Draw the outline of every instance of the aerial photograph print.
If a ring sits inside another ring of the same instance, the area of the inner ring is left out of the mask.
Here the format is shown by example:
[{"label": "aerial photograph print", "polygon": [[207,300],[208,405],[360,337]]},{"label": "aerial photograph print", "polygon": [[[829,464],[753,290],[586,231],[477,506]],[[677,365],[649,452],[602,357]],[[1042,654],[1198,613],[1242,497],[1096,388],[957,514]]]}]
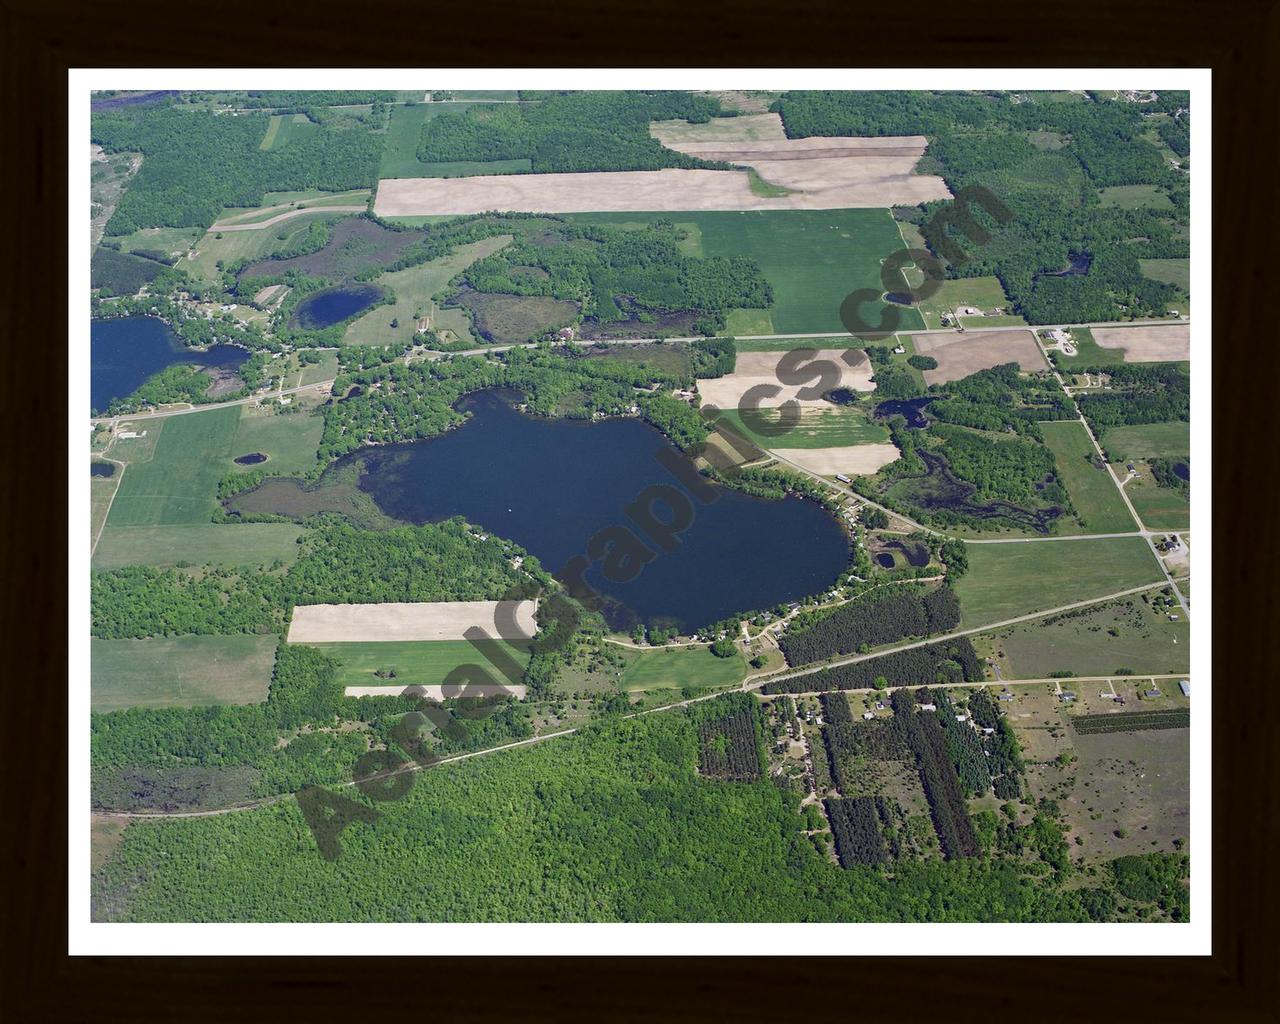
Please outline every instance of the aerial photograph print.
[{"label": "aerial photograph print", "polygon": [[[1129,944],[1139,923],[1192,933],[1192,831],[1209,854],[1197,729],[1210,684],[1191,605],[1192,87],[1091,89],[1083,71],[1034,88],[879,88],[875,73],[830,74],[831,88],[653,88],[664,80],[585,76],[571,88],[464,89],[444,71],[388,89],[85,89],[69,157],[90,195],[72,194],[72,232],[88,239],[72,327],[74,446],[88,414],[88,469],[72,472],[73,554],[89,615],[71,628],[86,670],[78,719],[86,777],[72,792],[71,841],[86,850],[70,909],[110,939],[112,924],[817,923],[1113,925]],[[1197,420],[1197,487],[1208,487],[1208,420]],[[546,85],[553,77],[529,71],[485,83]],[[209,84],[255,82],[220,71]]]}]

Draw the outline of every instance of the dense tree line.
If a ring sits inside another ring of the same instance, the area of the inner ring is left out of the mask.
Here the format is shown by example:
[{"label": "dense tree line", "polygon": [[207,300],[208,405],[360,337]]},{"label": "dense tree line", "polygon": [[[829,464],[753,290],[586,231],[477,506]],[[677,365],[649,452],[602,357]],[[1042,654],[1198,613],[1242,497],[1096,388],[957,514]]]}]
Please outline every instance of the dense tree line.
[{"label": "dense tree line", "polygon": [[1078,399],[1080,410],[1096,433],[1102,433],[1107,427],[1190,420],[1190,371],[1177,363],[1159,364],[1125,364],[1091,370],[1110,374],[1111,391],[1081,393]]},{"label": "dense tree line", "polygon": [[704,776],[729,781],[751,782],[761,778],[760,746],[762,739],[759,721],[759,705],[755,698],[746,694],[731,694],[729,700],[717,703],[716,717],[703,717],[698,724],[699,750],[699,770]]},{"label": "dense tree line", "polygon": [[576,302],[591,323],[604,324],[688,311],[704,314],[713,327],[723,327],[725,310],[740,307],[764,308],[772,304],[772,290],[753,257],[742,256],[694,258],[680,251],[683,232],[669,221],[658,221],[634,231],[602,225],[563,225],[553,233],[514,242],[499,252],[471,264],[454,280],[480,292],[549,297]]},{"label": "dense tree line", "polygon": [[953,629],[960,622],[960,607],[953,591],[945,585],[930,590],[918,589],[912,586],[883,586],[839,607],[803,628],[790,627],[778,643],[790,665],[802,665],[912,637],[921,637]]},{"label": "dense tree line", "polygon": [[1190,457],[1173,458],[1155,458],[1148,461],[1153,476],[1158,486],[1177,490],[1185,496],[1189,497],[1190,491],[1190,484],[1189,479],[1185,479],[1176,471],[1176,467],[1181,466],[1186,467],[1189,473]]},{"label": "dense tree line", "polygon": [[1054,455],[1043,445],[1032,441],[975,432],[966,428],[938,422],[930,427],[929,435],[942,441],[947,465],[956,478],[972,484],[976,489],[973,498],[978,501],[1004,500],[1025,505],[1052,503],[1065,506],[1070,502],[1067,493],[1058,480]]},{"label": "dense tree line", "polygon": [[132,253],[126,253],[105,245],[99,245],[93,252],[90,268],[90,286],[104,296],[135,295],[147,284],[165,271],[166,264]]},{"label": "dense tree line", "polygon": [[337,191],[374,185],[383,139],[367,126],[344,128],[321,126],[282,147],[264,151],[258,148],[269,124],[266,114],[224,115],[172,105],[147,105],[94,112],[91,122],[91,138],[108,152],[142,152],[143,164],[127,188],[107,226],[107,235],[124,235],[145,227],[209,227],[224,207],[257,207],[267,191],[318,190]]},{"label": "dense tree line", "polygon": [[962,637],[903,651],[891,653],[864,661],[829,668],[764,684],[763,693],[796,693],[824,690],[872,689],[881,676],[892,686],[927,684],[933,682],[980,681],[983,677],[983,668],[968,638]]},{"label": "dense tree line", "polygon": [[701,124],[724,113],[718,100],[685,92],[590,91],[548,95],[536,104],[478,105],[459,112],[446,112],[424,121],[417,157],[424,163],[451,162],[531,160],[531,173],[640,170],[654,170],[670,167],[726,167],[667,149],[649,135],[649,121],[683,119]]},{"label": "dense tree line", "polygon": [[962,722],[957,719],[957,709],[943,689],[917,693],[917,701],[934,703],[937,709],[936,714],[944,735],[946,752],[952,763],[963,794],[966,798],[985,794],[991,789],[991,774],[987,763],[988,759],[979,735],[967,721]]},{"label": "dense tree line", "polygon": [[[975,219],[993,234],[990,241],[979,246],[944,226],[925,236],[934,253],[963,253],[961,260],[948,256],[950,277],[998,275],[1017,312],[1033,323],[1077,322],[1163,314],[1178,289],[1143,277],[1138,258],[1187,256],[1188,242],[1179,228],[1188,222],[1184,172],[1167,166],[1156,147],[1143,137],[1147,126],[1137,105],[1100,99],[1069,102],[1016,101],[1010,94],[803,91],[784,94],[773,108],[781,114],[788,137],[927,134],[931,145],[917,170],[942,175],[954,195],[969,186],[987,187],[1014,216],[1003,224],[979,210]],[[1114,185],[1154,185],[1173,200],[1174,211],[1101,208],[1097,190]],[[1030,141],[1033,132],[1052,132],[1063,141],[1059,149],[1041,151]],[[903,215],[923,226],[936,211],[953,203],[931,203]],[[1086,273],[1060,274],[1074,254],[1087,254],[1092,260]]]},{"label": "dense tree line", "polygon": [[254,569],[233,570],[210,565],[197,575],[181,570],[136,566],[93,572],[91,579],[91,635],[111,639],[192,634],[269,633],[281,631],[286,615],[287,589],[283,576]]},{"label": "dense tree line", "polygon": [[878,864],[887,860],[884,840],[881,834],[876,797],[860,797],[849,799],[829,799],[824,802],[835,841],[837,855],[841,867],[848,868],[856,864]]},{"label": "dense tree line", "polygon": [[693,376],[699,379],[718,378],[733,373],[736,366],[736,343],[733,337],[704,338],[689,345]]},{"label": "dense tree line", "polygon": [[1018,363],[1011,362],[978,372],[961,379],[931,388],[929,393],[939,395],[928,407],[929,416],[939,421],[989,431],[1009,431],[1038,440],[1044,439],[1038,422],[1075,419],[1077,415],[1073,402],[1049,375],[1037,373],[1021,374]]},{"label": "dense tree line", "polygon": [[948,754],[946,739],[937,713],[917,711],[915,697],[907,690],[896,690],[891,697],[895,723],[902,731],[907,744],[914,754],[935,829],[945,857],[949,859],[979,856],[980,850],[968,813],[960,783]]}]

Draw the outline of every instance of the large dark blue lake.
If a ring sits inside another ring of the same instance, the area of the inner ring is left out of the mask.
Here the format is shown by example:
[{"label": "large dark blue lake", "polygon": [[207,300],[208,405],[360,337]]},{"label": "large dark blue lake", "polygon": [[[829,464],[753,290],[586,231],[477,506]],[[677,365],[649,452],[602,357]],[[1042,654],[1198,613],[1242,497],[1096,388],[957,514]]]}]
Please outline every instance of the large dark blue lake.
[{"label": "large dark blue lake", "polygon": [[[472,415],[468,423],[439,437],[360,452],[367,468],[359,483],[388,515],[415,524],[458,516],[522,545],[554,574],[587,550],[588,541],[601,529],[618,526],[634,527],[623,510],[650,484],[680,485],[655,456],[672,447],[659,431],[636,419],[612,419],[593,423],[530,417],[509,405],[509,395],[487,390],[465,398],[461,407]],[[843,528],[818,504],[796,497],[768,501],[716,486],[716,500],[707,505],[691,499],[695,517],[672,553],[661,552],[627,583],[606,581],[596,560],[585,577],[594,589],[612,601],[606,614],[614,628],[626,628],[638,620],[690,630],[741,611],[764,608],[819,592],[833,583],[848,563],[849,545]],[[655,516],[667,520],[669,511],[659,503]]]},{"label": "large dark blue lake", "polygon": [[185,347],[167,324],[157,318],[141,316],[91,321],[91,410],[104,411],[114,399],[127,397],[150,377],[171,365],[182,363],[211,368],[232,369],[239,367],[249,356],[248,350],[233,345],[212,345],[205,351],[195,351]]}]

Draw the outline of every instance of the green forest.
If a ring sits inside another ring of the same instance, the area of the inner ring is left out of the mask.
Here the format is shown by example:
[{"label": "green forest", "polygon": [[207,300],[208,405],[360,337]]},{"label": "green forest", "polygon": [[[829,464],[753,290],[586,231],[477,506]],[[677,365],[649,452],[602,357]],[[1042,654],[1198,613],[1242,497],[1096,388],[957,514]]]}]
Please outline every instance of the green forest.
[{"label": "green forest", "polygon": [[349,127],[323,125],[284,146],[265,151],[258,148],[269,124],[267,114],[221,114],[169,104],[153,104],[94,112],[91,122],[91,139],[109,153],[140,152],[145,159],[107,225],[108,235],[124,235],[146,227],[209,227],[224,208],[261,206],[265,192],[273,191],[316,190],[337,191],[374,186],[383,140],[367,123]]},{"label": "green forest", "polygon": [[[966,238],[945,226],[924,234],[935,254],[950,255],[949,277],[998,276],[1018,313],[1034,324],[1118,319],[1163,314],[1179,293],[1173,286],[1142,277],[1138,259],[1188,257],[1189,185],[1185,171],[1169,166],[1146,137],[1145,105],[1095,99],[1056,103],[1006,94],[802,91],[786,93],[775,103],[788,137],[928,135],[930,146],[916,171],[942,175],[953,194],[973,186],[985,187],[1013,216],[1003,225],[980,207],[973,207],[974,220],[992,234],[988,242]],[[1097,194],[1101,188],[1125,185],[1153,185],[1170,199],[1172,210],[1102,208]],[[898,211],[902,218],[923,226],[951,200]],[[1041,149],[1032,140],[1046,133],[1063,141],[1059,148]],[[1065,273],[1078,256],[1086,257],[1087,271]],[[1162,95],[1163,106],[1179,98],[1185,108],[1187,93]],[[1182,127],[1164,130],[1181,139]]]},{"label": "green forest", "polygon": [[337,859],[322,858],[294,800],[224,816],[133,824],[116,854],[93,878],[94,919],[128,921],[505,921],[1078,921],[1114,918],[1134,900],[1166,898],[1180,870],[1156,860],[1096,872],[1083,888],[1062,886],[1045,863],[993,853],[942,861],[899,861],[889,870],[857,863],[845,869],[819,855],[803,833],[797,798],[769,781],[716,781],[700,778],[700,723],[733,721],[724,711],[675,712],[601,724],[568,739],[434,769],[398,801],[374,803],[349,790],[375,820],[345,826]]},{"label": "green forest", "polygon": [[422,163],[483,162],[530,159],[532,173],[643,170],[656,170],[669,167],[727,167],[666,149],[648,134],[649,121],[683,118],[698,124],[726,114],[717,100],[684,92],[589,92],[545,93],[537,103],[477,105],[456,113],[447,111],[425,121],[417,156]]}]

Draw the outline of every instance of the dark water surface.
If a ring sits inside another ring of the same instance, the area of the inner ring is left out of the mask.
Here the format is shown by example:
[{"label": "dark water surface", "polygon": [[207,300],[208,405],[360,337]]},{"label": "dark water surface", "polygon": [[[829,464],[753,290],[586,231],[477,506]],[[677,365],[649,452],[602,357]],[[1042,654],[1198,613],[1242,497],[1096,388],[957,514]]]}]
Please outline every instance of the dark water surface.
[{"label": "dark water surface", "polygon": [[[510,395],[487,390],[465,398],[459,407],[472,414],[468,423],[437,438],[359,452],[367,468],[359,483],[388,515],[417,524],[459,515],[528,549],[549,571],[558,572],[576,555],[586,555],[588,540],[605,527],[626,526],[643,539],[623,510],[650,484],[676,485],[676,479],[654,457],[670,445],[656,429],[636,419],[612,419],[595,423],[528,417],[509,404]],[[820,505],[795,497],[773,502],[717,487],[718,500],[706,506],[693,499],[694,518],[671,553],[659,552],[631,582],[606,582],[595,559],[585,578],[598,592],[620,603],[606,612],[612,624],[621,629],[638,620],[692,629],[741,611],[762,608],[816,593],[830,585],[848,564],[848,542],[842,527]],[[659,503],[653,515],[665,521],[670,512]]]},{"label": "dark water surface", "polygon": [[91,321],[91,410],[104,411],[114,399],[127,397],[150,377],[170,366],[181,363],[208,368],[234,369],[242,365],[251,353],[237,346],[221,344],[210,346],[206,351],[196,351],[185,347],[171,329],[159,318],[141,316]]},{"label": "dark water surface", "polygon": [[308,330],[325,328],[341,322],[374,304],[382,295],[382,289],[371,285],[346,285],[317,292],[301,301],[295,310],[294,319],[299,325]]},{"label": "dark water surface", "polygon": [[243,465],[255,465],[267,461],[267,457],[264,453],[254,452],[237,457],[233,460],[236,464]]},{"label": "dark water surface", "polygon": [[890,400],[879,403],[875,408],[874,415],[878,418],[886,419],[895,414],[904,416],[908,427],[918,429],[926,427],[929,421],[924,415],[924,411],[930,403],[937,399],[933,397],[923,397],[906,400]]},{"label": "dark water surface", "polygon": [[92,477],[99,477],[108,478],[113,476],[116,468],[114,464],[106,462],[92,461],[90,471]]}]

